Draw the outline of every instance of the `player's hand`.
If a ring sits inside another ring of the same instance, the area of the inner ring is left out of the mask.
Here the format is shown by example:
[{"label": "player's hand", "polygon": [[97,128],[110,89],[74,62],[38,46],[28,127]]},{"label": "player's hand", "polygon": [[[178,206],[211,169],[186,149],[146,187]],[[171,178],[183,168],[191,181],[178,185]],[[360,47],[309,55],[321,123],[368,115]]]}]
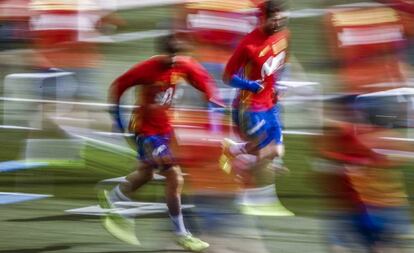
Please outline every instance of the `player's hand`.
[{"label": "player's hand", "polygon": [[109,114],[110,112],[112,119],[113,117],[114,124],[117,128],[118,131],[123,132],[124,132],[124,127],[121,118],[120,113],[120,109],[119,105],[111,105],[109,108]]},{"label": "player's hand", "polygon": [[232,78],[229,83],[232,87],[238,88],[243,90],[247,90],[252,92],[254,93],[258,93],[262,91],[264,89],[263,82],[262,80],[257,80],[253,81],[251,80],[245,79],[237,75],[233,75]]},{"label": "player's hand", "polygon": [[258,85],[258,87],[255,93],[257,94],[258,93],[262,92],[264,89],[263,80],[257,80],[255,81]]},{"label": "player's hand", "polygon": [[213,97],[209,99],[209,102],[213,104],[213,105],[221,108],[225,108],[226,106],[224,102],[219,98],[215,97]]}]

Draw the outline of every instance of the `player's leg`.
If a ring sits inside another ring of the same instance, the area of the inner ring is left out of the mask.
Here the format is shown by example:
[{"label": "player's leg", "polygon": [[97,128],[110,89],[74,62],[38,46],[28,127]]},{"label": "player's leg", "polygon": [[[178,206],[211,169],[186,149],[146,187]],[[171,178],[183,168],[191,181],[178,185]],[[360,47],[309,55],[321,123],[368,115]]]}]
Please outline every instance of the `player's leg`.
[{"label": "player's leg", "polygon": [[131,201],[129,197],[132,192],[147,182],[152,178],[152,170],[146,166],[142,166],[136,171],[127,176],[127,180],[113,188],[112,191],[103,190],[98,193],[100,207],[110,211],[102,219],[102,223],[106,230],[116,238],[129,244],[136,245],[141,245],[135,234],[135,222],[133,218],[124,216],[116,213],[116,202]]},{"label": "player's leg", "polygon": [[112,189],[112,190],[109,194],[109,200],[113,203],[120,201],[130,201],[130,196],[137,190],[142,186],[148,182],[153,179],[153,170],[159,166],[160,162],[160,155],[164,154],[157,154],[156,150],[165,145],[163,138],[158,136],[146,136],[142,135],[136,137],[137,150],[139,163],[138,168],[127,176],[126,177],[126,181],[121,183]]},{"label": "player's leg", "polygon": [[191,234],[187,229],[184,223],[183,215],[181,209],[181,194],[184,181],[180,167],[176,165],[167,165],[163,165],[164,169],[159,173],[166,178],[166,184],[165,189],[166,201],[169,213],[169,215],[174,227],[174,232],[177,237],[177,243],[188,250],[199,252],[209,247],[209,244],[191,235]]},{"label": "player's leg", "polygon": [[[232,161],[237,155],[241,154],[246,153],[245,147],[246,143],[246,142],[239,143],[232,140],[228,138],[224,138],[222,142],[222,153],[219,159],[219,164],[220,168],[228,174],[230,174],[232,170],[232,166],[231,165]],[[237,109],[233,109],[231,113],[233,123],[235,124],[235,131],[239,132],[239,136],[240,135],[240,129],[239,110]]]},{"label": "player's leg", "polygon": [[259,160],[267,159],[271,161],[268,165],[267,168],[273,171],[277,174],[283,174],[289,171],[284,165],[283,160],[285,153],[285,149],[283,141],[282,124],[279,115],[279,110],[277,106],[267,112],[267,119],[269,126],[267,133],[272,140],[268,145],[263,148],[259,150]]},{"label": "player's leg", "polygon": [[285,216],[292,216],[293,214],[282,205],[276,193],[276,188],[274,180],[276,174],[285,169],[282,162],[284,151],[282,132],[281,126],[274,108],[269,111],[254,115],[248,115],[250,122],[246,122],[247,127],[245,132],[250,140],[245,146],[245,150],[250,153],[237,155],[233,163],[236,170],[241,167],[236,164],[237,161],[244,160],[248,160],[246,168],[250,173],[250,177],[246,179],[249,183],[240,195],[240,201],[243,212],[247,214],[258,215]]},{"label": "player's leg", "polygon": [[257,147],[264,135],[266,127],[266,123],[263,112],[254,112],[243,110],[236,110],[238,109],[232,111],[232,117],[240,136],[246,142],[237,143],[229,139],[224,139],[222,145],[222,155],[220,158],[220,166],[225,172],[229,173],[234,169],[236,174],[243,174],[244,171],[256,165],[259,161],[259,159],[256,153],[258,149]]},{"label": "player's leg", "polygon": [[109,198],[112,203],[123,201],[131,201],[130,196],[141,187],[153,179],[153,174],[154,166],[149,164],[140,164],[137,169],[125,177],[125,181],[119,184],[113,188],[109,195]]},{"label": "player's leg", "polygon": [[248,170],[262,165],[272,160],[276,157],[281,156],[281,130],[276,120],[273,110],[259,112],[247,111],[239,111],[237,117],[241,137],[246,141],[245,143],[229,144],[227,150],[232,155],[231,163],[236,171]]},{"label": "player's leg", "polygon": [[184,181],[180,168],[177,166],[171,166],[171,167],[160,172],[161,175],[165,176],[166,180],[165,192],[166,198],[166,202],[169,212],[169,214],[173,222],[174,230],[177,235],[184,235],[188,233],[188,232],[184,224],[182,215],[181,210],[181,193]]},{"label": "player's leg", "polygon": [[177,243],[185,249],[198,252],[203,250],[209,247],[209,244],[191,235],[191,234],[187,229],[185,225],[181,209],[181,194],[184,181],[180,167],[177,165],[176,160],[171,150],[171,137],[167,134],[162,136],[158,136],[156,140],[154,140],[154,147],[151,151],[153,160],[157,163],[160,170],[159,174],[165,177],[166,186],[165,187],[166,202],[168,209],[170,218],[174,227],[174,232],[177,236]]},{"label": "player's leg", "polygon": [[140,164],[136,171],[133,172],[126,177],[126,181],[114,187],[111,191],[103,190],[98,193],[99,203],[102,208],[110,210],[107,216],[103,217],[103,224],[107,231],[117,238],[130,244],[136,245],[140,244],[135,234],[135,223],[133,218],[120,215],[116,213],[116,202],[127,201],[131,201],[130,195],[153,178],[153,169],[158,167],[159,158],[157,152],[153,152],[162,145],[157,136],[140,136],[136,139],[137,143]]}]

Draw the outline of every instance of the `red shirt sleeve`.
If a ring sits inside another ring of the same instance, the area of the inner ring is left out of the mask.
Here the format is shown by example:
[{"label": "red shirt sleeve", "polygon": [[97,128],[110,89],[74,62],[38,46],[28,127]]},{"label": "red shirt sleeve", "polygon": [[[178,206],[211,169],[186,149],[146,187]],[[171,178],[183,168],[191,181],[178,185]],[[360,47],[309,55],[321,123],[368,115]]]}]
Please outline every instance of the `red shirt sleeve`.
[{"label": "red shirt sleeve", "polygon": [[224,82],[227,83],[234,74],[235,74],[246,64],[247,60],[247,54],[245,45],[244,41],[242,41],[235,50],[233,54],[228,61],[224,71],[223,78]]},{"label": "red shirt sleeve", "polygon": [[153,58],[140,63],[134,66],[126,72],[117,78],[111,85],[109,91],[109,102],[118,104],[123,93],[129,88],[133,86],[144,84],[151,84],[151,77],[154,70],[158,62],[155,58]]}]

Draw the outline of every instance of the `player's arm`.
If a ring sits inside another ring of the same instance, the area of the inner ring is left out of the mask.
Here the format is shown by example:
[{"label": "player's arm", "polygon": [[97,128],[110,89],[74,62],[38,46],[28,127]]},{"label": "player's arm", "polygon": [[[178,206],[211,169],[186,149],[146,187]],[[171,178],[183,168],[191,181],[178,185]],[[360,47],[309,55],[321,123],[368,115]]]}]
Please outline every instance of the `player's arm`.
[{"label": "player's arm", "polygon": [[242,41],[236,49],[232,56],[230,58],[225,68],[223,75],[223,81],[233,87],[244,90],[248,90],[252,92],[257,93],[264,89],[260,81],[254,81],[243,78],[239,73],[241,68],[247,63],[247,53],[244,46]]},{"label": "player's arm", "polygon": [[191,58],[190,60],[186,61],[185,64],[186,79],[192,86],[206,94],[208,101],[212,103],[221,107],[225,107],[224,103],[220,96],[218,91],[217,86],[214,80],[209,74],[207,70],[200,64]]},{"label": "player's arm", "polygon": [[114,81],[111,83],[108,94],[108,102],[111,106],[109,111],[115,122],[118,128],[122,131],[125,129],[121,120],[119,103],[120,105],[120,100],[124,92],[131,87],[136,85],[143,84],[148,82],[148,73],[152,67],[154,61],[150,60],[145,61],[136,65],[120,76]]}]

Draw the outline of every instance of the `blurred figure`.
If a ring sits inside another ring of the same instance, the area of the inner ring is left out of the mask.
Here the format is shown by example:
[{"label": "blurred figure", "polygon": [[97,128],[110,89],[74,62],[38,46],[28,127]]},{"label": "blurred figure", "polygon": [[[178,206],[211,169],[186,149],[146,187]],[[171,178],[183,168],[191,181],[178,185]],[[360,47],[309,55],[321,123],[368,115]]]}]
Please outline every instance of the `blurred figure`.
[{"label": "blurred figure", "polygon": [[4,50],[15,49],[19,48],[29,41],[30,37],[28,34],[29,28],[29,21],[28,4],[29,0],[1,0],[0,3],[0,51]]},{"label": "blurred figure", "polygon": [[396,10],[401,18],[402,22],[404,26],[404,30],[408,40],[407,50],[405,50],[402,54],[406,61],[410,66],[409,70],[410,86],[414,80],[414,0],[378,0],[378,2],[381,2],[392,8]]},{"label": "blurred figure", "polygon": [[278,94],[276,83],[284,67],[288,57],[287,52],[288,47],[289,33],[286,28],[287,18],[284,5],[281,1],[270,0],[263,2],[260,6],[260,25],[245,37],[238,46],[226,65],[223,80],[231,86],[238,89],[238,94],[233,104],[233,121],[237,125],[239,133],[245,143],[236,143],[228,139],[224,141],[223,154],[220,162],[223,169],[230,172],[231,170],[242,178],[245,188],[241,201],[242,211],[247,214],[260,215],[289,216],[294,215],[282,206],[276,195],[274,184],[274,172],[287,169],[282,165],[282,157],[284,153],[282,130],[277,104]]},{"label": "blurred figure", "polygon": [[401,18],[395,10],[383,5],[380,4],[376,5],[369,5],[365,7],[334,7],[328,10],[325,21],[327,32],[330,37],[330,43],[334,59],[338,64],[338,77],[342,84],[340,90],[350,94],[358,94],[381,91],[406,86],[406,78],[402,59],[400,54],[406,45],[406,41],[404,29]]},{"label": "blurred figure", "polygon": [[[30,43],[29,26],[29,21],[30,15],[28,11],[28,2],[31,0],[0,0],[0,60],[1,64],[0,73],[0,78],[4,80],[5,76],[11,73],[15,73],[31,66],[24,51],[19,49],[24,49]],[[3,96],[6,96],[4,89],[4,83],[2,87],[3,91]]]},{"label": "blurred figure", "polygon": [[177,30],[182,31],[189,35],[186,37],[193,47],[192,54],[196,59],[202,63],[217,80],[221,80],[221,78],[225,64],[237,45],[243,37],[254,29],[257,24],[257,7],[251,0],[229,0],[225,1],[217,0],[208,0],[204,1],[188,1],[178,13],[175,24]]},{"label": "blurred figure", "polygon": [[[329,34],[333,55],[338,65],[338,77],[341,84],[340,91],[349,94],[328,105],[328,117],[320,151],[325,161],[317,165],[317,170],[322,170],[321,176],[328,192],[333,194],[335,207],[330,242],[334,252],[353,252],[360,248],[369,252],[401,252],[401,235],[408,233],[410,222],[407,197],[405,193],[401,172],[396,169],[398,163],[380,151],[389,150],[409,150],[409,148],[385,140],[384,137],[399,135],[390,128],[407,126],[407,102],[400,88],[407,85],[406,71],[401,53],[406,47],[406,34],[401,17],[396,10],[380,4],[379,5],[354,6],[331,8],[325,18]],[[394,90],[396,95],[384,95]]]},{"label": "blurred figure", "polygon": [[396,166],[401,165],[401,160],[396,160],[377,151],[382,150],[400,150],[408,147],[388,141],[383,137],[399,137],[395,132],[381,127],[374,121],[369,121],[366,112],[355,110],[355,96],[343,97],[328,105],[329,114],[323,137],[315,141],[321,144],[318,148],[322,159],[315,168],[319,173],[324,192],[330,194],[331,213],[333,221],[328,232],[329,242],[332,252],[360,252],[361,248],[366,252],[401,252],[403,242],[402,238],[410,232],[410,219],[407,196],[404,189],[403,176]]},{"label": "blurred figure", "polygon": [[59,71],[74,72],[78,83],[68,83],[64,85],[68,90],[68,97],[76,96],[78,99],[98,101],[105,97],[103,92],[103,88],[98,86],[96,81],[97,69],[102,59],[97,43],[93,39],[99,34],[98,30],[102,25],[102,20],[114,20],[105,18],[113,12],[114,7],[109,4],[113,1],[86,0],[84,1],[70,0],[32,0],[30,5],[31,15],[31,25],[33,40],[33,44],[35,51],[35,68],[43,72],[54,71]]},{"label": "blurred figure", "polygon": [[[159,46],[164,55],[155,56],[135,66],[115,80],[112,84],[109,93],[109,102],[115,105],[113,109],[113,115],[118,127],[123,131],[124,127],[119,110],[120,98],[127,89],[137,85],[141,85],[139,107],[134,111],[129,127],[130,131],[134,133],[139,156],[140,164],[137,169],[126,177],[127,181],[116,186],[111,192],[103,191],[101,195],[101,205],[105,208],[112,208],[117,201],[130,201],[130,195],[152,179],[155,171],[166,177],[166,200],[170,216],[177,238],[177,243],[186,249],[193,251],[201,251],[210,245],[193,236],[185,227],[181,210],[181,192],[183,184],[183,175],[171,150],[172,136],[172,128],[167,112],[172,102],[176,87],[183,78],[196,88],[205,93],[209,101],[221,104],[218,101],[214,82],[203,67],[191,58],[177,55],[185,49],[185,44],[174,35],[161,38]],[[134,229],[118,231],[125,222],[125,218],[115,216],[121,223],[115,221],[110,225],[106,224],[106,229],[124,241],[137,244]],[[109,221],[113,220],[114,215],[107,217]]]}]

